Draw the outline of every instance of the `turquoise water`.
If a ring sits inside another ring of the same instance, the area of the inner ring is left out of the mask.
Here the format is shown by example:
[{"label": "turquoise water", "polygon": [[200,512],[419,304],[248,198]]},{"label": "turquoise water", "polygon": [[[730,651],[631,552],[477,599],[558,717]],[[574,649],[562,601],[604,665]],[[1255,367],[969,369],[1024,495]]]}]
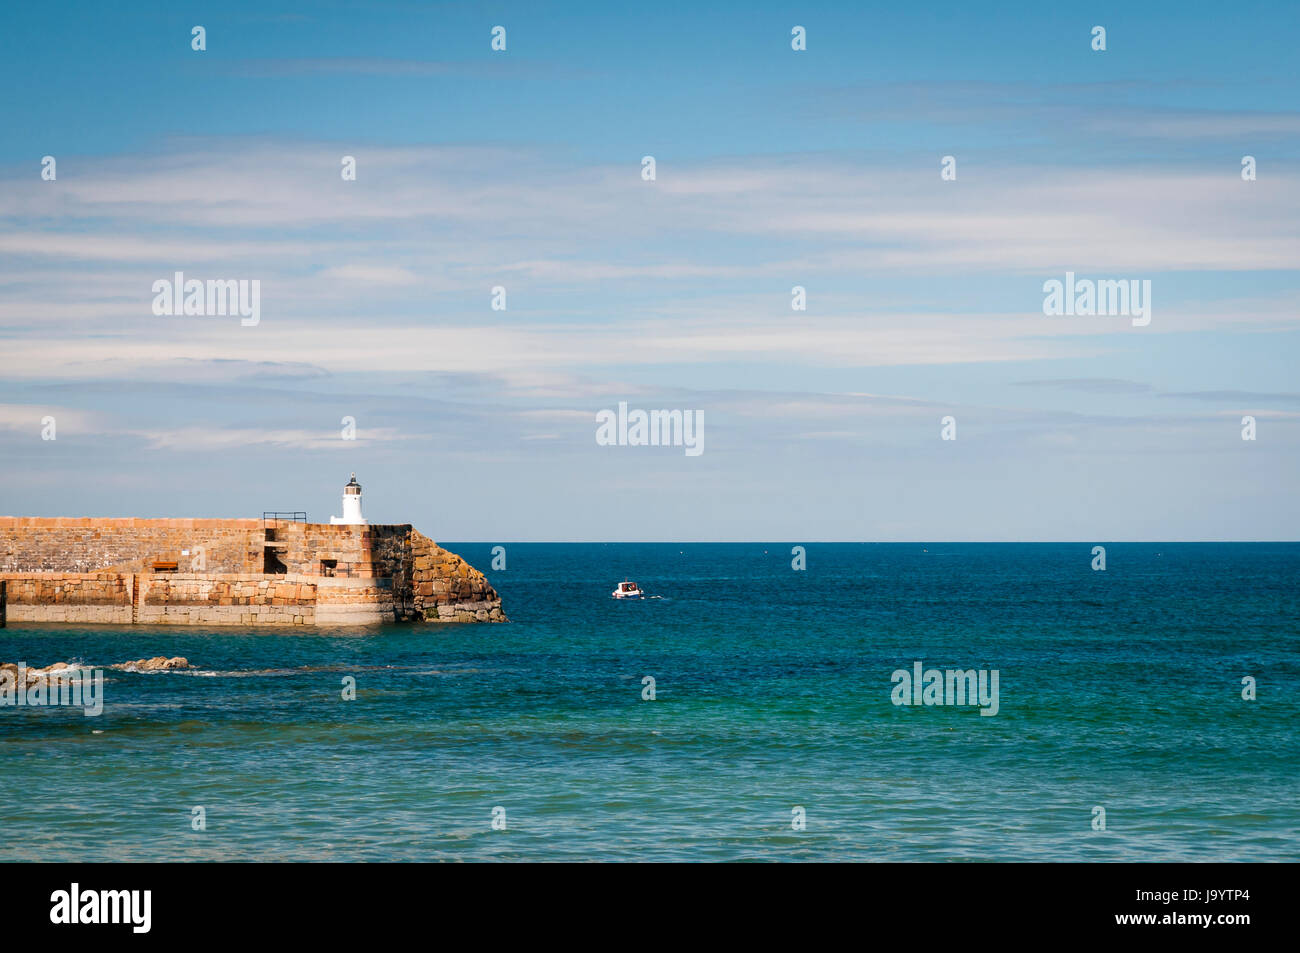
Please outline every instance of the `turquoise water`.
[{"label": "turquoise water", "polygon": [[[109,663],[156,655],[189,657],[197,673],[106,673],[104,714],[94,719],[69,710],[0,708],[0,860],[425,860],[429,859],[668,860],[1298,860],[1300,852],[1300,544],[1108,544],[1106,572],[1091,571],[1091,544],[807,544],[807,571],[791,570],[791,544],[507,544],[508,571],[488,573],[513,621],[507,625],[373,628],[288,634],[281,630],[16,625],[0,631],[0,661]],[[999,714],[982,718],[977,707],[894,706],[890,674],[919,660],[927,667],[999,670]],[[608,594],[627,575],[657,599],[616,603]],[[446,544],[487,572],[491,544]],[[1242,676],[1257,678],[1258,700],[1242,700]],[[191,808],[205,807],[207,830],[191,830]],[[357,700],[340,699],[345,675],[357,679]],[[1092,831],[1094,806],[1106,808],[1106,831]],[[656,700],[641,699],[645,675],[656,679]],[[505,808],[506,830],[492,830],[493,808]],[[805,808],[806,830],[792,830],[793,808]]]}]

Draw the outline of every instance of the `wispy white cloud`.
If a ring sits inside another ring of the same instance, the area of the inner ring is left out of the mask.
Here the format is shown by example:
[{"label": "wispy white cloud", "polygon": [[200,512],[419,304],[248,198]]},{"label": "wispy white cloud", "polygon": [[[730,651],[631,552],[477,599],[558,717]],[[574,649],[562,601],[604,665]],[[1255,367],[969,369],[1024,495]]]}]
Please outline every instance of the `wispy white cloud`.
[{"label": "wispy white cloud", "polygon": [[414,285],[420,282],[420,277],[406,268],[377,265],[343,265],[325,269],[319,273],[318,278],[322,280],[362,284],[379,284],[391,287],[397,287]]},{"label": "wispy white cloud", "polygon": [[57,434],[62,433],[66,435],[91,432],[101,426],[99,415],[76,408],[53,405],[0,403],[0,430],[30,434],[33,439],[39,439],[44,426],[43,418],[54,417]]},{"label": "wispy white cloud", "polygon": [[306,450],[337,450],[341,452],[352,452],[371,443],[384,443],[412,438],[392,428],[363,428],[358,431],[354,440],[343,440],[338,429],[331,432],[296,429],[222,427],[213,425],[124,432],[146,441],[149,448],[179,451],[219,451],[264,446]]},{"label": "wispy white cloud", "polygon": [[[115,160],[50,184],[14,178],[0,195],[0,251],[37,258],[170,263],[259,260],[277,274],[325,259],[327,277],[342,269],[402,268],[436,275],[520,273],[550,281],[595,281],[637,277],[679,280],[749,276],[795,267],[822,272],[873,269],[943,272],[1019,273],[1062,268],[1258,270],[1291,267],[1300,255],[1300,178],[1275,168],[1254,183],[1242,182],[1234,165],[1215,172],[1174,169],[960,165],[958,182],[940,182],[937,165],[904,170],[812,157],[662,165],[656,183],[641,182],[634,167],[571,168],[550,157],[483,149],[375,149],[358,154],[358,181],[342,182],[338,163],[348,147],[263,144],[234,153],[182,154],[147,160]],[[768,250],[747,259],[711,236],[799,239],[805,250],[775,259]],[[692,250],[671,252],[671,236],[679,236]]]}]

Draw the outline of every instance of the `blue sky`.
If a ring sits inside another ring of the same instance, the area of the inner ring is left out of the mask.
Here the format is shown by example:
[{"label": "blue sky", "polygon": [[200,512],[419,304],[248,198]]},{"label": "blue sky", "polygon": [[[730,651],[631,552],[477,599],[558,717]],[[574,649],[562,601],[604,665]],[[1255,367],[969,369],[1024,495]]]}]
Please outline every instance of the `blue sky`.
[{"label": "blue sky", "polygon": [[[327,519],[351,470],[359,473],[372,521],[410,522],[443,540],[736,540],[1296,539],[1300,534],[1300,386],[1300,124],[1296,4],[712,4],[336,4],[56,4],[5,8],[0,50],[5,96],[0,134],[0,448],[3,515],[236,516],[289,508]],[[1139,329],[1122,316],[1044,316],[1042,283],[1065,275],[1152,281],[1152,323]],[[178,271],[194,279],[259,279],[263,320],[153,315],[151,284]],[[706,449],[597,446],[595,413],[618,405],[703,411]],[[940,418],[956,417],[958,440],[940,440]],[[341,156],[357,157],[357,181],[340,178]],[[807,288],[808,310],[791,311],[792,286]],[[506,52],[489,49],[494,25],[507,28]],[[1092,26],[1107,28],[1106,52],[1090,49]],[[957,180],[940,180],[943,155],[956,156]],[[790,50],[794,25],[807,28],[807,51]],[[1258,180],[1241,180],[1242,156],[1256,157]],[[1257,418],[1258,440],[1240,440],[1245,414]],[[490,309],[492,287],[507,288],[507,311]],[[641,156],[656,157],[656,181],[641,180]],[[193,25],[206,27],[207,50],[189,48]],[[342,417],[356,417],[358,440],[341,439]],[[44,155],[57,158],[57,180],[41,180]],[[41,440],[43,417],[57,419],[57,440]]]}]

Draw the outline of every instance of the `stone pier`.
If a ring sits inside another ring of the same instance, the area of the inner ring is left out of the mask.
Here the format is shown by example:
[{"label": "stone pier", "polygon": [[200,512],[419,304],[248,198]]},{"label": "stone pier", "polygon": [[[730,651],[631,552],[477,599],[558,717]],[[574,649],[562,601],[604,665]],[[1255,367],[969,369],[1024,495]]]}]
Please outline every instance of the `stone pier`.
[{"label": "stone pier", "polygon": [[0,621],[81,623],[312,626],[413,622],[506,621],[499,596],[480,571],[407,525],[336,525],[267,520],[0,518]]}]

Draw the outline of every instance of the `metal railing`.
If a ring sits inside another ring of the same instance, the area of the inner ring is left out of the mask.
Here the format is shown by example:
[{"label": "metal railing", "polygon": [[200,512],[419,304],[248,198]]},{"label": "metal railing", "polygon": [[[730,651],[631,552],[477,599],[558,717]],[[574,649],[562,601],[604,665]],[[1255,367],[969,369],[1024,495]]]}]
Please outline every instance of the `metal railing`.
[{"label": "metal railing", "polygon": [[304,511],[264,511],[262,517],[264,524],[272,522],[286,522],[307,523],[307,513]]}]

